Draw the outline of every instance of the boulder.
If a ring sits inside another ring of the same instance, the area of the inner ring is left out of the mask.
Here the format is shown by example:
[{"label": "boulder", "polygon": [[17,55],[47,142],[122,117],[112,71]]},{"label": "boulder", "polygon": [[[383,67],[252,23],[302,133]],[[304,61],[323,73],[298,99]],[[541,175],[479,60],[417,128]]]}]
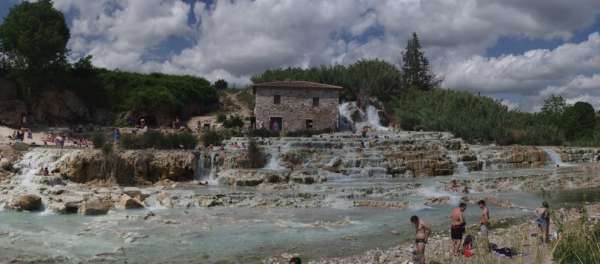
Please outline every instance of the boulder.
[{"label": "boulder", "polygon": [[301,171],[293,171],[290,176],[290,182],[301,184],[313,184],[321,181],[317,171],[307,170],[303,170]]},{"label": "boulder", "polygon": [[406,202],[396,201],[390,201],[370,200],[356,200],[353,202],[355,207],[359,207],[380,208],[385,208],[400,209],[404,209],[408,207],[407,203]]},{"label": "boulder", "polygon": [[119,207],[123,209],[140,209],[144,208],[144,205],[137,199],[133,198],[128,195],[124,194],[125,195],[122,195],[119,201]]},{"label": "boulder", "polygon": [[32,194],[28,194],[26,195],[22,195],[18,197],[12,201],[12,208],[16,209],[17,210],[34,211],[38,211],[43,209],[41,197]]},{"label": "boulder", "polygon": [[439,197],[430,197],[426,199],[425,205],[429,206],[436,205],[444,205],[449,203],[450,197],[448,196],[443,196]]},{"label": "boulder", "polygon": [[83,215],[93,216],[98,215],[103,215],[108,213],[108,212],[112,207],[112,202],[108,201],[100,200],[93,200],[91,201],[87,201],[83,202],[81,206],[79,208],[79,213]]}]

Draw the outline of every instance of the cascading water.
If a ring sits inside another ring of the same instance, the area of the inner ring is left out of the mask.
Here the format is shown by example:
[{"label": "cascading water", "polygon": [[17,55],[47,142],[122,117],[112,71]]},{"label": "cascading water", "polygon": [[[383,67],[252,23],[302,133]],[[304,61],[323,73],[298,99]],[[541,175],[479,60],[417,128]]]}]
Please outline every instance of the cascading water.
[{"label": "cascading water", "polygon": [[378,109],[371,105],[367,105],[367,121],[371,126],[374,129],[378,131],[387,131],[390,129],[389,128],[382,126],[380,120]]},{"label": "cascading water", "polygon": [[14,187],[6,197],[2,197],[5,202],[16,195],[29,194],[35,194],[41,196],[44,202],[46,202],[44,195],[41,195],[39,187],[41,186],[38,181],[47,177],[52,177],[52,175],[48,176],[43,176],[42,170],[45,168],[50,172],[55,170],[67,159],[79,153],[77,150],[51,149],[45,149],[39,148],[27,152],[19,162],[15,166],[20,172],[14,177],[13,177],[10,183]]},{"label": "cascading water", "polygon": [[345,128],[345,126],[349,126],[357,131],[361,130],[363,127],[367,126],[377,131],[387,131],[390,129],[381,125],[381,121],[379,116],[378,109],[372,105],[368,105],[366,109],[366,113],[359,107],[357,106],[356,102],[346,102],[339,105],[338,108],[339,113],[343,121],[342,128]]},{"label": "cascading water", "polygon": [[[281,146],[275,147],[276,146],[269,148],[269,154],[270,158],[268,162],[265,166],[264,169],[273,170],[285,170],[286,168],[281,165],[281,156],[282,152],[285,152],[285,148],[284,150]],[[287,150],[287,145],[282,146],[285,147]]]},{"label": "cascading water", "polygon": [[542,148],[543,150],[547,155],[555,166],[562,167],[567,166],[571,166],[571,165],[567,163],[563,163],[561,158],[559,154],[553,150],[549,148]]},{"label": "cascading water", "polygon": [[200,181],[208,183],[210,185],[217,185],[218,183],[216,176],[216,172],[215,160],[217,157],[217,153],[213,152],[207,153],[201,152],[198,156],[197,166],[197,170],[195,174],[195,178]]}]

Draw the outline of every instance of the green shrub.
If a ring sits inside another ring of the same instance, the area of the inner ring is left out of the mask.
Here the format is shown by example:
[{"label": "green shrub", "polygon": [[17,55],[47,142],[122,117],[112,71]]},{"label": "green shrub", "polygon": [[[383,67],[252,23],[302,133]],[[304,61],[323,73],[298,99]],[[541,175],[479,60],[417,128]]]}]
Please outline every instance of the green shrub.
[{"label": "green shrub", "polygon": [[262,128],[258,129],[251,130],[248,132],[248,136],[253,137],[267,138],[270,137],[279,137],[279,133],[272,132],[272,131],[266,128]]},{"label": "green shrub", "polygon": [[109,155],[113,153],[113,144],[107,143],[105,143],[102,147],[102,151],[104,155]]},{"label": "green shrub", "polygon": [[120,142],[121,147],[125,149],[144,149],[148,148],[161,149],[194,149],[197,144],[197,138],[193,135],[189,133],[183,133],[163,134],[159,132],[146,132],[146,133],[137,135],[131,134],[122,135]]},{"label": "green shrub", "polygon": [[233,116],[228,119],[227,119],[223,122],[222,122],[224,127],[227,128],[241,128],[244,126],[244,122],[241,117],[237,116]]},{"label": "green shrub", "polygon": [[223,113],[218,113],[216,117],[216,121],[219,123],[223,123],[227,120],[227,116]]},{"label": "green shrub", "polygon": [[288,137],[310,137],[314,135],[329,133],[333,132],[333,130],[331,129],[323,129],[321,130],[300,130],[287,132],[286,135]]},{"label": "green shrub", "polygon": [[263,168],[266,165],[267,161],[266,156],[262,150],[258,145],[255,139],[253,138],[249,138],[248,145],[246,153],[246,168],[253,169]]},{"label": "green shrub", "polygon": [[94,148],[98,149],[102,148],[105,144],[107,140],[106,141],[106,136],[101,132],[96,132],[92,134],[91,140],[94,146]]},{"label": "green shrub", "polygon": [[557,242],[557,244],[553,253],[554,260],[561,264],[580,263],[585,264],[590,263],[600,263],[600,224],[591,224],[580,221],[581,222],[569,224],[561,235],[561,237]]},{"label": "green shrub", "polygon": [[207,147],[211,145],[213,146],[217,146],[222,145],[222,141],[224,140],[224,136],[221,132],[213,130],[209,130],[202,133],[201,140],[204,146]]}]

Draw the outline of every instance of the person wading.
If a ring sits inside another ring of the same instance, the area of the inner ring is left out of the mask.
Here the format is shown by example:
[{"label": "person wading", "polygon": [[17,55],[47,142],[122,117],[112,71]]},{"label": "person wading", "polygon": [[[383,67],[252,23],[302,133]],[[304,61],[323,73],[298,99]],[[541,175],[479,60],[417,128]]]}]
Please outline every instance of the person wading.
[{"label": "person wading", "polygon": [[460,248],[465,230],[466,224],[464,218],[464,212],[467,207],[465,203],[460,203],[459,207],[453,209],[450,216],[452,224],[451,227],[451,237],[453,245],[453,252],[454,256],[460,256]]},{"label": "person wading", "polygon": [[414,215],[410,218],[411,223],[415,226],[416,230],[415,243],[415,257],[414,261],[419,264],[426,264],[425,257],[425,247],[427,243],[429,236],[431,232],[431,228],[422,220],[418,216]]},{"label": "person wading", "polygon": [[488,209],[484,200],[480,200],[478,203],[479,206],[482,211],[482,213],[480,223],[480,232],[481,236],[485,238],[487,240],[489,229],[489,209]]}]

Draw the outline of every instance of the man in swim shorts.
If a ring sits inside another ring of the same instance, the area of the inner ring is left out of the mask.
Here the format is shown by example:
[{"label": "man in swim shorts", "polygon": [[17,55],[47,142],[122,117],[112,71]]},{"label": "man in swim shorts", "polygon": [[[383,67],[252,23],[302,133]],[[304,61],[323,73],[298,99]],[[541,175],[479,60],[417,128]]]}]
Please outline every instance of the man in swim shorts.
[{"label": "man in swim shorts", "polygon": [[465,203],[460,203],[458,207],[453,209],[450,216],[452,224],[451,227],[451,237],[453,245],[453,252],[454,256],[460,256],[460,248],[465,230],[466,224],[464,218],[464,212],[467,207]]},{"label": "man in swim shorts", "polygon": [[425,264],[425,246],[428,240],[428,238],[431,232],[431,228],[422,220],[418,216],[414,215],[410,218],[411,223],[415,226],[416,230],[415,249],[415,257],[414,261],[418,264]]}]

